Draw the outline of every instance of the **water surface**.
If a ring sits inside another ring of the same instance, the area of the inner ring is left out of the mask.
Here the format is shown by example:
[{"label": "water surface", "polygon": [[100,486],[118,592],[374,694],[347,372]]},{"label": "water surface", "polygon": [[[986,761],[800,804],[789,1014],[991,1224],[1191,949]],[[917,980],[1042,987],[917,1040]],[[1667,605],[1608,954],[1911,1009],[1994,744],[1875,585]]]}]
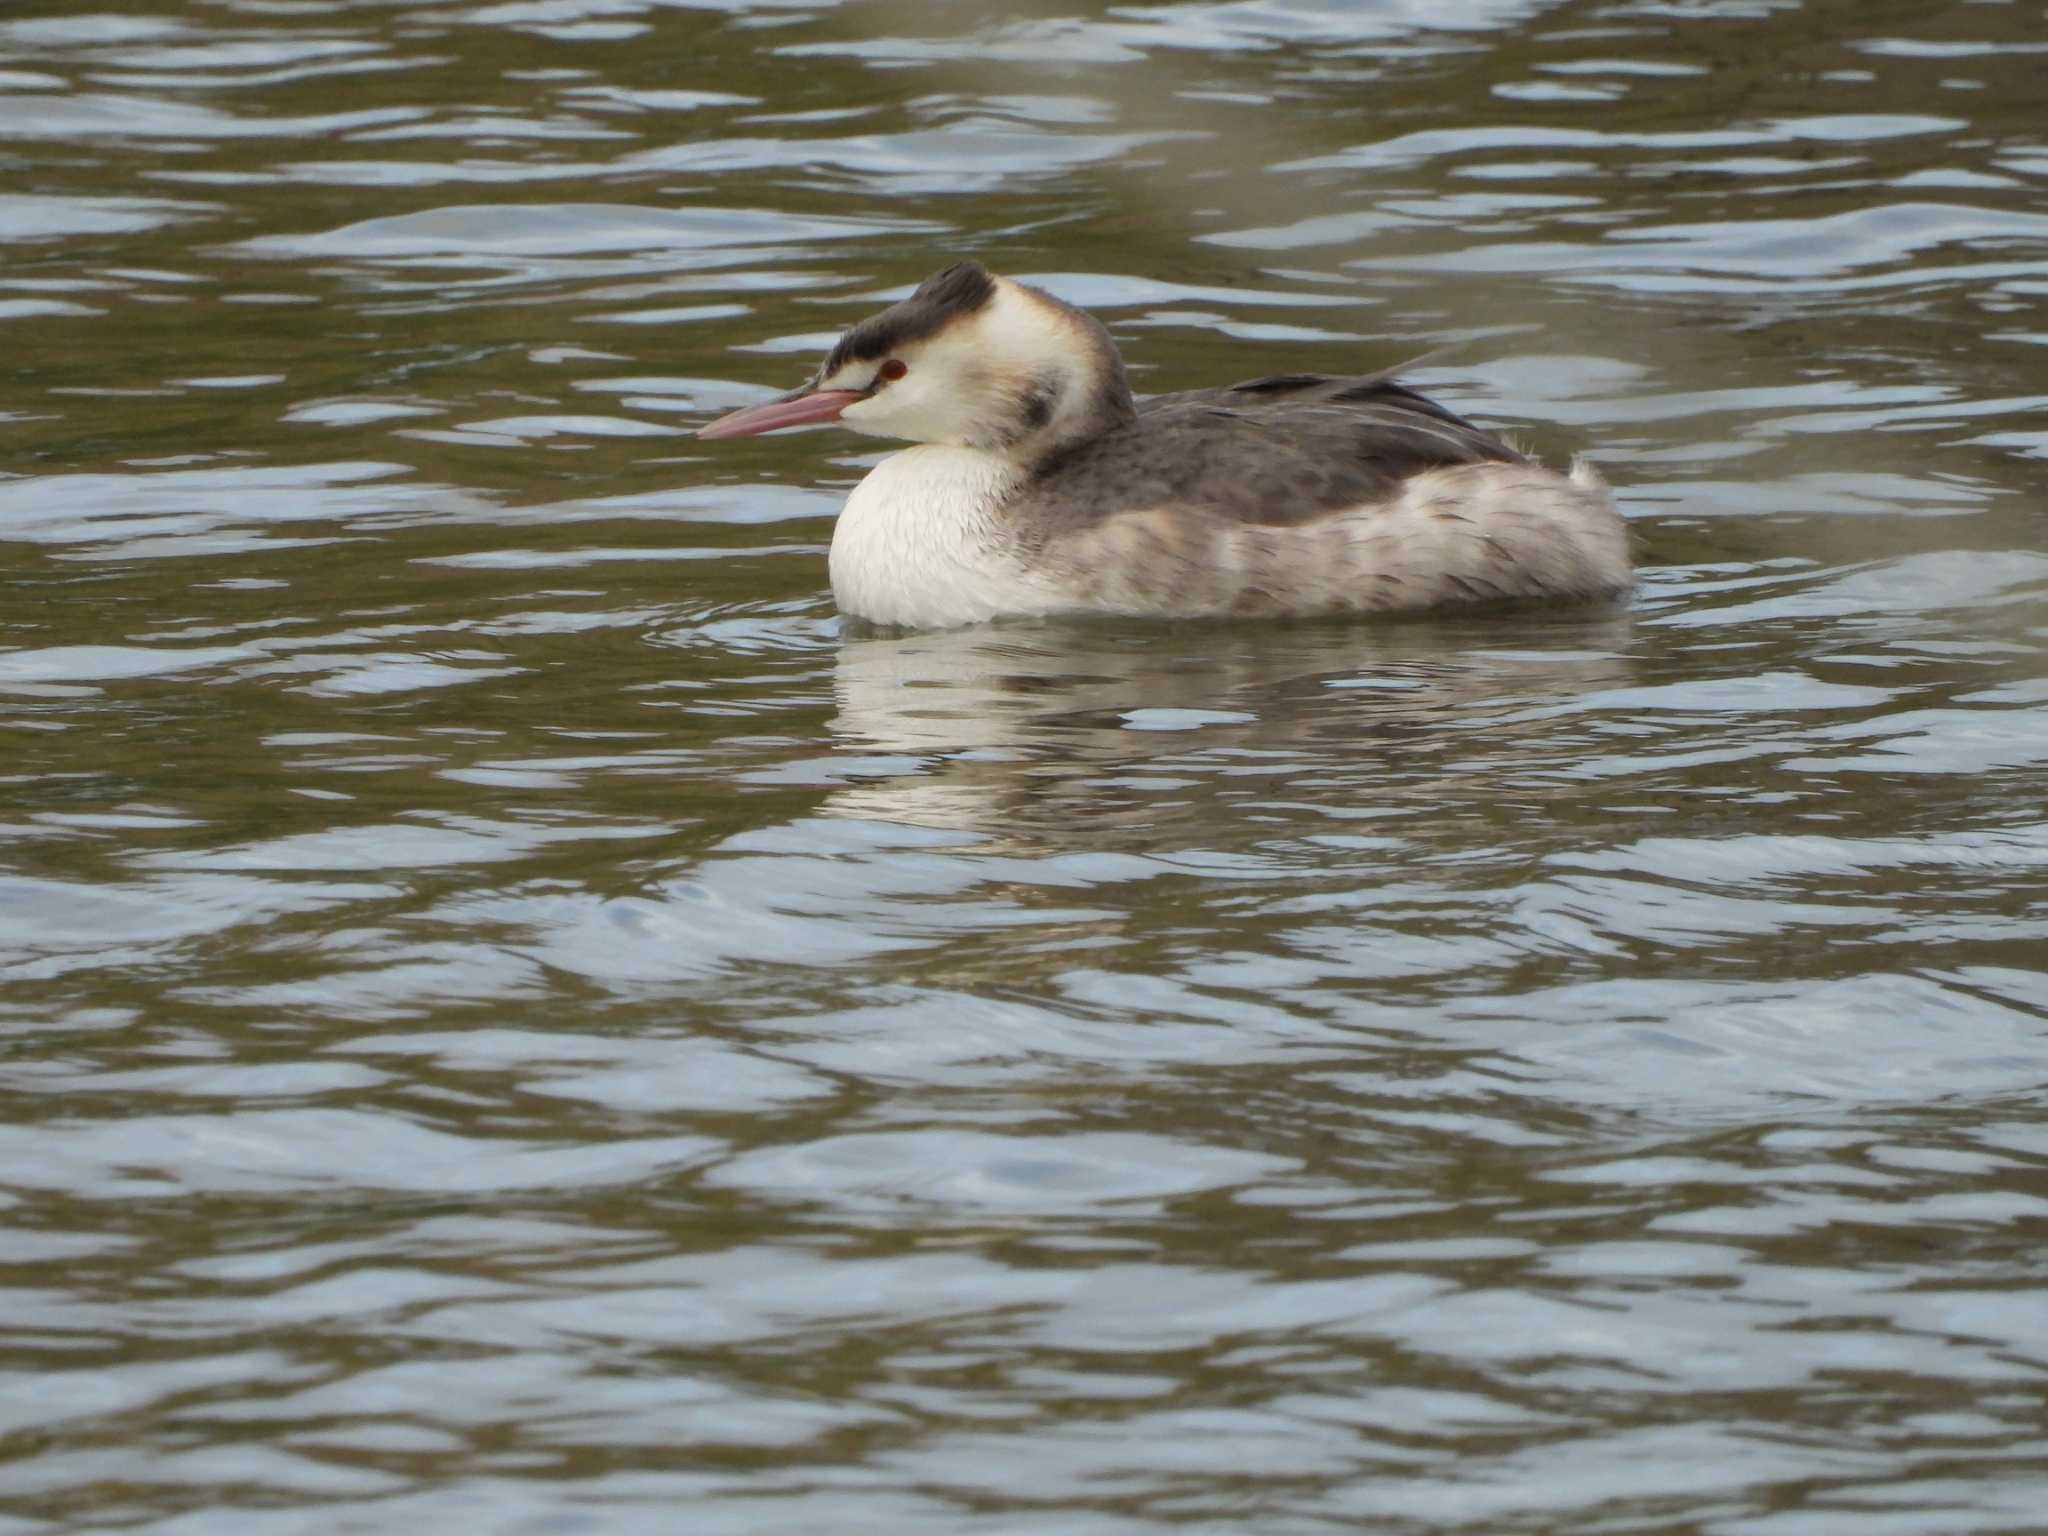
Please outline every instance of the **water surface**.
[{"label": "water surface", "polygon": [[[1,1529],[16,1531],[1344,1532],[1955,1536],[2039,1527],[2048,1357],[2048,808],[2048,154],[2039,5],[1556,3],[928,7],[874,3],[20,3],[0,23],[0,1028]],[[842,629],[823,579],[831,516],[874,445],[826,433],[699,446],[694,425],[798,380],[840,328],[965,253],[1096,309],[1147,391],[1441,353],[1420,381],[1549,458],[1591,452],[1631,515],[1644,581],[1630,610],[1276,625],[1040,624],[879,638]]]}]

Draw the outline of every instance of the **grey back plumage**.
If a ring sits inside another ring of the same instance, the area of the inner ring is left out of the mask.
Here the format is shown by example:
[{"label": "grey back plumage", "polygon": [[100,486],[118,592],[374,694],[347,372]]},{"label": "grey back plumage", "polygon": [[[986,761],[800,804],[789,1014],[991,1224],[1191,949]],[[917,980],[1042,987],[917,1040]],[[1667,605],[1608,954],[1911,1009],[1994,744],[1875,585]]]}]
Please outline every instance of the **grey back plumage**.
[{"label": "grey back plumage", "polygon": [[1289,527],[1395,495],[1404,480],[1429,469],[1485,463],[1524,464],[1526,458],[1494,436],[1396,380],[1395,369],[1353,378],[1298,374],[1257,379],[1225,388],[1178,392],[1142,401],[1134,420],[1080,444],[1039,469],[1022,496],[1030,504],[1019,522],[1059,538],[1131,509],[1167,506],[1236,523]]}]

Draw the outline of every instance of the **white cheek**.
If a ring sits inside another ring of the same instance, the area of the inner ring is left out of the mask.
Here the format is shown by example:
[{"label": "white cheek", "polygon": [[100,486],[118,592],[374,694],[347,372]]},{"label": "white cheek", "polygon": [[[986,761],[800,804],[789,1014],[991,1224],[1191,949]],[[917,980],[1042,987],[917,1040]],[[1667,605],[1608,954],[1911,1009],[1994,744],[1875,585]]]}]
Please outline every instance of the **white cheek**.
[{"label": "white cheek", "polygon": [[941,391],[935,378],[914,373],[884,386],[877,394],[847,407],[839,418],[842,425],[862,433],[934,443],[963,442],[971,426],[970,416],[958,398]]},{"label": "white cheek", "polygon": [[837,420],[840,425],[855,431],[881,436],[900,436],[894,429],[890,404],[883,396],[875,396],[857,401],[844,409]]}]

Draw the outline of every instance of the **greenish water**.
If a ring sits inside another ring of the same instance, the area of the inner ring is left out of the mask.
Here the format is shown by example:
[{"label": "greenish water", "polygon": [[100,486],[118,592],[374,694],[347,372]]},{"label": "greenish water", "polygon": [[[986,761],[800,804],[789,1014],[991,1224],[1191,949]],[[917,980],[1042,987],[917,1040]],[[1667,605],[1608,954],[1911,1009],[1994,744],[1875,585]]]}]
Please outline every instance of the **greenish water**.
[{"label": "greenish water", "polygon": [[[0,25],[0,1531],[1324,1532],[1931,1536],[2039,1530],[2048,1356],[2048,520],[2048,19],[2038,4],[1186,4],[1108,8],[551,1],[13,5]],[[1644,582],[1630,611],[1279,625],[1034,624],[889,639],[842,634],[823,576],[831,516],[874,445],[829,433],[699,446],[695,424],[801,377],[837,330],[962,253],[1095,308],[1148,391],[1448,351],[1420,380],[1553,460],[1590,451],[1631,514]]]}]

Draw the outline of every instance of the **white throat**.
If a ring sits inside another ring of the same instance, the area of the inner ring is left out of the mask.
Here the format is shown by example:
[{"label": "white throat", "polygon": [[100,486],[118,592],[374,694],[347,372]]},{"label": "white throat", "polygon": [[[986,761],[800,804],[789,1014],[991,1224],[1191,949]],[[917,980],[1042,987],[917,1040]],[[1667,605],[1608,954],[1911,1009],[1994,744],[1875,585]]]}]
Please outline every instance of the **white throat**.
[{"label": "white throat", "polygon": [[1045,613],[1062,605],[1018,560],[999,512],[1022,472],[1006,458],[971,448],[923,444],[889,456],[854,489],[839,517],[830,552],[830,575],[835,598],[844,613],[873,623],[928,628],[972,623],[995,617]]}]

